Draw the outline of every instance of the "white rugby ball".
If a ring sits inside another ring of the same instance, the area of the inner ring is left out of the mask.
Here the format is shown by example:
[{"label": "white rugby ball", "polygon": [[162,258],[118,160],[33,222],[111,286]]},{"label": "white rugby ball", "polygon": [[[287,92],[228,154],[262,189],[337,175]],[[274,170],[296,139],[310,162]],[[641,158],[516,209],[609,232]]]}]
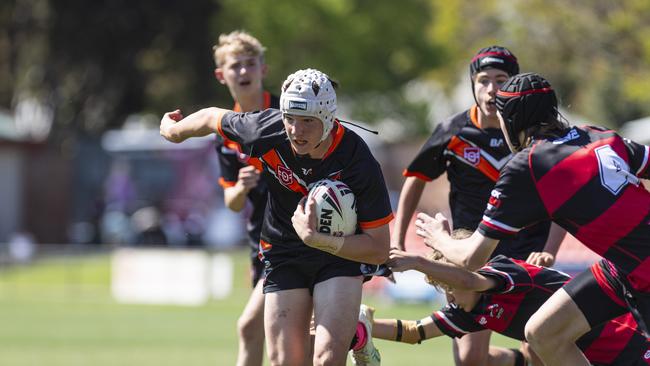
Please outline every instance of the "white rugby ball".
[{"label": "white rugby ball", "polygon": [[317,231],[328,235],[341,237],[351,235],[355,233],[357,225],[356,199],[354,193],[344,182],[327,179],[323,179],[313,184],[308,195],[308,200],[314,198],[315,202],[317,221]]}]

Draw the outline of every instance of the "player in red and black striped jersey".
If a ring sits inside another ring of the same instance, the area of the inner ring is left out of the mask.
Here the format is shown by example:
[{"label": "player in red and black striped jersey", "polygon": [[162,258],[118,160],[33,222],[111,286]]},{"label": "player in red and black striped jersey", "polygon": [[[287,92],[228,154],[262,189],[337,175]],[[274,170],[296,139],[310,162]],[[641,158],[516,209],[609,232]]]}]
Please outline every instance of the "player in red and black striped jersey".
[{"label": "player in red and black striped jersey", "polygon": [[[249,157],[225,145],[224,140],[218,137],[215,147],[220,167],[220,184],[223,188],[225,205],[230,209],[237,212],[242,211],[248,199],[252,209],[247,221],[247,229],[251,251],[251,277],[253,290],[237,323],[239,339],[239,348],[237,360],[237,366],[261,366],[263,362],[264,346],[264,298],[261,279],[264,271],[263,263],[258,257],[259,240],[267,199],[267,186],[259,179],[260,173]],[[216,67],[213,75],[222,84],[227,86],[235,103],[233,110],[239,112],[247,112],[279,107],[279,99],[263,89],[263,80],[267,72],[267,66],[264,60],[264,48],[256,38],[245,32],[235,31],[228,34],[220,34],[218,44],[213,47],[213,54]]]},{"label": "player in red and black striped jersey", "polygon": [[[388,319],[374,319],[372,337],[415,344],[427,339],[445,335],[455,338],[460,338],[472,333],[488,329],[518,340],[525,340],[524,331],[526,322],[548,298],[571,279],[567,274],[548,268],[529,264],[523,261],[507,258],[501,255],[495,257],[474,273],[438,260],[425,259],[419,255],[393,250],[389,264],[394,271],[416,269],[438,284],[445,283],[449,304],[442,309],[419,321]],[[645,358],[649,345],[645,336],[639,331],[632,315],[628,312],[591,330],[576,341],[576,345],[583,351],[592,365],[649,365],[650,361]],[[502,354],[500,358],[490,358],[490,364],[511,365],[525,365],[520,351],[513,350],[510,354]],[[529,360],[535,355],[527,355]]]},{"label": "player in red and black striped jersey", "polygon": [[[453,116],[438,124],[430,137],[404,172],[406,179],[402,189],[391,241],[393,247],[405,250],[405,234],[426,183],[438,178],[446,172],[450,184],[449,201],[453,229],[475,230],[479,225],[487,202],[501,170],[512,156],[499,125],[495,104],[497,89],[511,76],[520,72],[517,58],[507,49],[498,45],[480,49],[470,62],[470,74],[472,90],[476,104],[469,109]],[[530,261],[535,264],[551,266],[565,232],[554,225],[549,236],[550,221],[542,221],[501,242],[491,256],[502,254],[508,257]],[[480,365],[486,362],[485,350],[490,338],[490,332],[482,332],[454,341],[454,354],[461,365]]]},{"label": "player in red and black striped jersey", "polygon": [[[308,331],[313,308],[315,331],[313,364],[343,364],[356,330],[362,280],[362,263],[383,264],[388,256],[389,240],[388,223],[393,217],[381,169],[365,143],[358,135],[342,126],[333,116],[336,109],[336,95],[331,80],[320,71],[308,69],[299,71],[289,76],[283,85],[280,110],[269,109],[251,113],[237,113],[217,108],[207,108],[184,118],[179,111],[166,113],[161,122],[161,135],[173,142],[181,142],[189,137],[218,133],[229,143],[237,144],[240,152],[260,160],[263,168],[262,177],[269,187],[269,199],[261,236],[261,251],[266,265],[265,292],[265,325],[269,358],[272,364],[303,364],[308,353]],[[325,178],[339,180],[347,184],[355,194],[359,228],[356,234],[345,237],[335,237],[316,232],[315,202],[311,200],[302,204],[311,184]]]},{"label": "player in red and black striped jersey", "polygon": [[522,228],[539,221],[551,219],[570,232],[584,244],[609,261],[607,266],[591,270],[594,276],[582,281],[573,281],[552,296],[531,319],[526,327],[526,337],[546,364],[561,365],[586,365],[587,361],[577,348],[573,346],[573,341],[590,329],[629,310],[638,317],[640,328],[646,332],[650,310],[650,194],[638,179],[650,177],[648,166],[649,147],[622,138],[613,131],[597,127],[570,127],[558,119],[557,102],[554,92],[548,81],[536,74],[522,74],[509,79],[496,96],[503,131],[512,150],[517,152],[501,173],[478,231],[461,243],[454,241],[444,231],[444,217],[439,214],[434,218],[420,214],[416,225],[427,243],[439,250],[452,262],[476,268],[486,261],[499,239],[514,235]]}]

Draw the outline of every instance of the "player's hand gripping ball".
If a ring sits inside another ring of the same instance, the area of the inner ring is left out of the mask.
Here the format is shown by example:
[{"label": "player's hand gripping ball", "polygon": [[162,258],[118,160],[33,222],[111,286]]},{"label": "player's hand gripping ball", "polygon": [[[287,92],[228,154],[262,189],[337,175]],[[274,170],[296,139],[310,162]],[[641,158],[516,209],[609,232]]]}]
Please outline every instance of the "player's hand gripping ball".
[{"label": "player's hand gripping ball", "polygon": [[340,237],[355,234],[357,227],[356,196],[344,182],[324,179],[313,184],[309,192],[307,199],[314,198],[317,222],[316,223],[316,230],[321,233],[328,235]]}]

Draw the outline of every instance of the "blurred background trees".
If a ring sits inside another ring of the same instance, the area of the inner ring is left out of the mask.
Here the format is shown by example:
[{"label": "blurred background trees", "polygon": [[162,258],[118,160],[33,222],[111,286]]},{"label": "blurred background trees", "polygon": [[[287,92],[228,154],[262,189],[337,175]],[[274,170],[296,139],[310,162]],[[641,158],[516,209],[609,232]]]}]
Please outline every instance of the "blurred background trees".
[{"label": "blurred background trees", "polygon": [[60,141],[69,133],[99,134],[108,128],[119,127],[127,115],[144,111],[156,114],[175,107],[192,109],[210,104],[230,105],[229,95],[212,79],[211,47],[219,33],[243,28],[260,38],[268,48],[267,61],[271,67],[267,86],[276,91],[287,74],[303,67],[320,67],[342,83],[341,96],[351,98],[351,116],[373,123],[389,115],[405,123],[411,133],[424,134],[430,129],[425,107],[408,96],[404,88],[411,80],[433,81],[449,95],[457,85],[467,86],[467,60],[480,47],[495,43],[507,46],[518,55],[524,70],[535,70],[547,76],[555,86],[566,108],[597,123],[616,126],[625,121],[650,114],[650,2],[642,0],[623,0],[615,2],[604,0],[522,0],[518,1],[488,0],[478,3],[459,0],[312,0],[308,1],[264,0],[129,1],[125,0],[96,1],[9,0],[0,4],[0,106],[9,110],[20,110],[21,103],[40,106],[42,119],[53,121],[51,130],[33,134]]}]

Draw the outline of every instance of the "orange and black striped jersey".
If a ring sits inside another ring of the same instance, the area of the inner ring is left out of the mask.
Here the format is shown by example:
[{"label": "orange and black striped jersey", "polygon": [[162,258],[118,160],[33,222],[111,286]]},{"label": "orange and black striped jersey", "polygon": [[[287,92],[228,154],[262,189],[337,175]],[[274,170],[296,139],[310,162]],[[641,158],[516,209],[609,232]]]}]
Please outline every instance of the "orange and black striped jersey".
[{"label": "orange and black striped jersey", "polygon": [[[453,227],[474,230],[478,227],[492,190],[499,176],[500,171],[512,156],[500,128],[481,128],[478,123],[477,106],[472,108],[452,116],[436,126],[433,133],[404,172],[404,176],[416,177],[427,182],[437,178],[446,172],[450,185],[449,203],[451,211]],[[500,243],[494,252],[493,256],[500,254],[519,259],[526,259],[531,252],[543,250],[551,223],[543,222],[520,233],[517,238]]]},{"label": "orange and black striped jersey", "polygon": [[[255,165],[261,172],[261,167],[258,159],[252,158],[236,150],[237,144],[226,145],[224,140],[219,136],[217,136],[215,147],[220,167],[220,173],[219,184],[224,188],[232,187],[237,183],[239,170],[248,165]],[[252,207],[250,214],[247,221],[247,231],[253,256],[257,257],[260,236],[267,199],[268,190],[264,181],[259,181],[257,186],[249,191],[247,197]],[[265,91],[264,94],[264,109],[271,108],[279,108],[279,98]],[[237,102],[232,109],[235,111],[241,111],[241,108]]]},{"label": "orange and black striped jersey", "polygon": [[339,180],[347,184],[353,191],[357,199],[357,215],[360,229],[369,229],[387,224],[393,217],[387,190],[379,164],[374,158],[367,145],[359,136],[336,121],[332,133],[334,138],[331,147],[322,159],[314,159],[296,155],[293,151],[284,129],[281,112],[276,109],[269,109],[260,112],[244,113],[227,112],[221,118],[217,129],[227,144],[236,145],[239,151],[260,161],[262,169],[262,177],[267,184],[269,191],[269,198],[261,236],[262,242],[266,243],[266,248],[274,253],[296,249],[304,245],[293,229],[291,218],[299,202],[308,192],[311,185],[319,180],[327,178]]}]

